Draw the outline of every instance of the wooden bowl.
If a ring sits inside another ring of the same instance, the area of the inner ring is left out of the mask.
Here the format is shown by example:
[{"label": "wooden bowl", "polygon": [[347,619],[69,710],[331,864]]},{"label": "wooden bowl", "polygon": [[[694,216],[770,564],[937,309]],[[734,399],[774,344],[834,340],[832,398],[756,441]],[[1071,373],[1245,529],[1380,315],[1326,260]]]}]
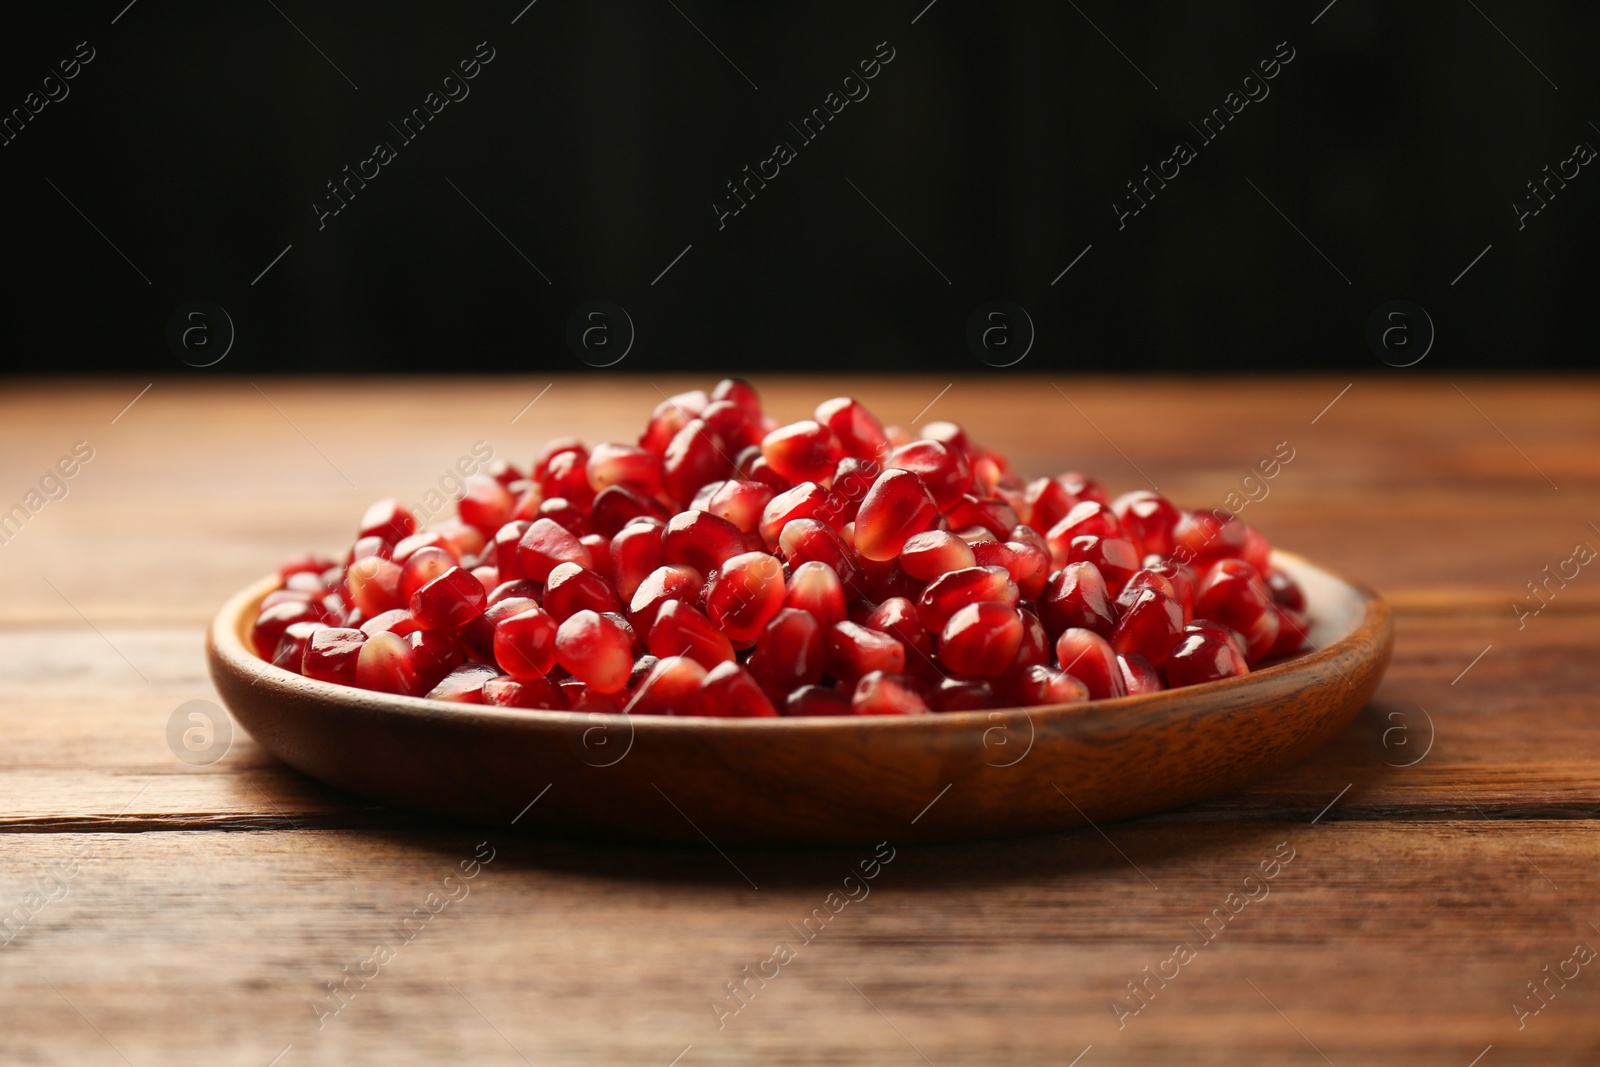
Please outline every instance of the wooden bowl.
[{"label": "wooden bowl", "polygon": [[1335,735],[1370,699],[1389,661],[1393,639],[1391,613],[1380,597],[1284,552],[1273,560],[1299,582],[1307,597],[1314,651],[1236,678],[1154,694],[1071,705],[919,716],[740,719],[606,715],[464,705],[377,693],[304,678],[263,661],[250,650],[247,637],[259,602],[277,583],[269,577],[234,596],[216,616],[207,637],[213,681],[236,719],[270,752],[313,778],[384,803],[549,833],[598,838],[732,844],[829,844],[972,839],[1048,831],[1168,809],[1238,787],[1254,777],[1299,760]]}]

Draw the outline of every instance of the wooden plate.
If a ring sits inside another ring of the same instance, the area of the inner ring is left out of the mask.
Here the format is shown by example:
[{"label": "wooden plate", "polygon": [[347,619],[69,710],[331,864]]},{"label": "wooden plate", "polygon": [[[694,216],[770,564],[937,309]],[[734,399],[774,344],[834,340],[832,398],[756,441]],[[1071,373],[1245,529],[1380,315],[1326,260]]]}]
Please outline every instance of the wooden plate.
[{"label": "wooden plate", "polygon": [[247,646],[256,606],[277,582],[270,577],[239,593],[220,610],[208,633],[208,657],[214,682],[234,717],[277,758],[327,784],[389,804],[568,836],[725,844],[859,843],[972,839],[1054,830],[1167,809],[1238,787],[1254,777],[1298,760],[1334,736],[1372,696],[1390,659],[1393,639],[1391,612],[1379,597],[1289,554],[1275,553],[1274,562],[1298,580],[1307,597],[1314,651],[1238,678],[1143,696],[1073,705],[907,717],[844,717],[750,720],[585,714],[464,705],[377,693],[304,678],[260,660]]}]

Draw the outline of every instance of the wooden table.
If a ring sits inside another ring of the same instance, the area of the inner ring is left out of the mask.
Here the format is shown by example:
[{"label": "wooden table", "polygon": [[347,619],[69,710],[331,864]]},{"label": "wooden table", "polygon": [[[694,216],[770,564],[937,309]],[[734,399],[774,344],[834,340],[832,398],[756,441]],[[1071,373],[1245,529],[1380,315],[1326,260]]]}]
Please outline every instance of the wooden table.
[{"label": "wooden table", "polygon": [[[957,419],[1031,475],[1081,466],[1119,491],[1152,483],[1187,504],[1219,506],[1253,465],[1287,441],[1295,456],[1244,514],[1277,542],[1376,586],[1399,608],[1397,656],[1377,699],[1342,736],[1303,765],[1186,811],[1055,836],[897,850],[870,892],[803,946],[792,928],[823,903],[859,852],[656,849],[522,839],[508,827],[452,825],[343,796],[281,766],[241,734],[220,761],[191,767],[168,747],[169,720],[184,701],[215,699],[201,656],[202,625],[223,598],[294,550],[343,546],[363,505],[385,494],[417,499],[479,440],[522,462],[547,436],[629,437],[660,394],[702,382],[562,378],[529,409],[548,379],[467,382],[206,380],[9,383],[0,402],[0,510],[83,439],[94,457],[0,549],[1,844],[0,1063],[129,1064],[481,1064],[1233,1064],[1593,1064],[1600,1055],[1600,966],[1565,962],[1600,942],[1596,689],[1600,686],[1600,575],[1585,567],[1520,624],[1511,606],[1581,543],[1600,544],[1600,382],[1373,377],[1279,381],[1043,380],[995,374],[946,386],[945,380],[761,381],[771,411],[792,418],[847,389],[893,420]],[[724,985],[757,970],[783,940],[796,956],[734,1013]],[[489,858],[463,896],[432,914],[424,902],[473,857]],[[1234,913],[1247,876],[1291,853],[1263,897]]]}]

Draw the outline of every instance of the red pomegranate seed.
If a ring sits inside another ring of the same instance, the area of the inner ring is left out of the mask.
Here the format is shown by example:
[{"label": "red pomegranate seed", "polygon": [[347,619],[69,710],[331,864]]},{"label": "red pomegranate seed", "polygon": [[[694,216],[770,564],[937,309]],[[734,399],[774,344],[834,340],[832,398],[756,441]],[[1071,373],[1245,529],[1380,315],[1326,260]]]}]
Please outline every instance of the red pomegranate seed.
[{"label": "red pomegranate seed", "polygon": [[1119,537],[1102,537],[1085,535],[1073,538],[1068,551],[1068,563],[1087,562],[1095,564],[1106,582],[1108,590],[1114,595],[1120,592],[1127,582],[1140,568],[1140,558],[1136,549],[1130,541]]},{"label": "red pomegranate seed", "polygon": [[628,609],[628,620],[637,631],[648,633],[653,626],[660,608],[667,602],[677,600],[696,605],[705,579],[696,569],[682,565],[665,565],[650,573],[636,588]]},{"label": "red pomegranate seed", "polygon": [[622,597],[630,602],[640,585],[653,572],[666,563],[660,534],[665,524],[649,520],[632,522],[613,537],[610,544],[610,571],[614,586]]},{"label": "red pomegranate seed", "polygon": [[1175,645],[1184,625],[1182,609],[1174,599],[1155,589],[1140,590],[1123,612],[1110,638],[1111,646],[1120,654],[1139,653],[1159,668]]},{"label": "red pomegranate seed", "polygon": [[1069,628],[1061,634],[1056,643],[1056,657],[1060,669],[1083,682],[1092,699],[1103,699],[1128,695],[1114,651],[1106,639],[1090,630],[1079,628]]},{"label": "red pomegranate seed", "polygon": [[655,500],[628,486],[614,485],[599,491],[593,503],[589,523],[596,532],[607,537],[611,537],[635,520],[646,517],[664,521],[668,516],[668,510]]},{"label": "red pomegranate seed", "polygon": [[1245,526],[1227,511],[1202,511],[1184,512],[1172,530],[1173,546],[1171,555],[1181,562],[1188,563],[1202,570],[1218,559],[1241,557],[1246,541]]},{"label": "red pomegranate seed", "polygon": [[559,686],[547,679],[520,680],[506,677],[496,677],[484,682],[482,689],[483,703],[489,705],[546,710],[565,710],[567,706],[566,698]]},{"label": "red pomegranate seed", "polygon": [[305,649],[314,633],[325,624],[308,620],[291,623],[285,627],[270,661],[276,666],[298,673],[302,671]]},{"label": "red pomegranate seed", "polygon": [[972,475],[964,453],[939,442],[925,439],[914,441],[893,450],[883,462],[884,468],[905,470],[917,474],[932,496],[937,507],[942,510],[951,506],[972,488]]},{"label": "red pomegranate seed", "polygon": [[825,629],[846,618],[846,599],[844,587],[836,571],[826,563],[815,560],[800,563],[792,572],[787,585],[784,603],[785,607],[806,611],[816,618]]},{"label": "red pomegranate seed", "polygon": [[857,517],[861,503],[882,472],[880,465],[872,460],[848,455],[835,469],[830,487],[831,498],[828,515],[818,516],[837,528],[848,522],[853,522]]},{"label": "red pomegranate seed", "polygon": [[743,646],[754,642],[771,618],[782,608],[785,591],[785,577],[782,564],[777,558],[762,552],[748,552],[732,557],[711,578],[706,590],[706,613],[728,636],[735,645]]},{"label": "red pomegranate seed", "polygon": [[1112,508],[1126,536],[1140,546],[1143,553],[1169,554],[1173,549],[1173,531],[1181,516],[1179,509],[1159,493],[1146,490],[1138,490],[1123,495],[1113,503]]},{"label": "red pomegranate seed", "polygon": [[701,686],[706,677],[706,668],[691,658],[684,656],[671,656],[659,659],[640,684],[624,708],[625,713],[635,715],[694,715],[698,713],[698,698]]},{"label": "red pomegranate seed", "polygon": [[410,509],[397,500],[385,499],[375,503],[366,511],[359,525],[357,537],[377,536],[392,546],[416,531],[415,517]]},{"label": "red pomegranate seed", "polygon": [[982,602],[992,602],[1014,608],[1020,603],[1019,590],[1003,567],[973,567],[947,573],[927,586],[917,601],[917,612],[920,620],[930,633],[940,633],[952,616],[963,607]]},{"label": "red pomegranate seed", "polygon": [[586,610],[577,613],[560,624],[555,639],[556,659],[560,666],[595,692],[610,694],[622,690],[627,683],[633,663],[632,644],[629,635],[609,616]]},{"label": "red pomegranate seed", "polygon": [[368,637],[358,629],[324,626],[313,632],[307,642],[300,672],[309,678],[346,685],[356,685],[357,664],[361,648]]},{"label": "red pomegranate seed", "polygon": [[452,516],[439,523],[433,530],[448,544],[439,546],[453,551],[458,559],[463,559],[481,554],[487,545],[487,538],[483,532],[463,522],[457,517]]},{"label": "red pomegranate seed", "polygon": [[508,581],[526,578],[517,548],[522,537],[532,524],[525,520],[513,520],[505,523],[495,532],[490,543],[497,568],[503,581]]},{"label": "red pomegranate seed", "polygon": [[1279,618],[1278,636],[1270,650],[1266,654],[1268,658],[1293,655],[1303,649],[1309,641],[1309,633],[1306,619],[1303,613],[1278,605],[1274,605]]},{"label": "red pomegranate seed", "polygon": [[761,442],[762,453],[768,464],[781,475],[793,482],[812,481],[824,484],[832,475],[837,464],[844,457],[844,448],[831,430],[815,421],[805,420],[780,427],[765,436]]},{"label": "red pomegranate seed", "polygon": [[924,425],[919,432],[920,438],[937,441],[965,454],[971,454],[975,449],[966,432],[960,425],[950,421],[938,420]]},{"label": "red pomegranate seed", "polygon": [[932,692],[932,708],[939,712],[956,712],[988,709],[996,706],[996,696],[989,681],[974,679],[944,678]]},{"label": "red pomegranate seed", "polygon": [[814,518],[799,518],[786,523],[779,536],[778,547],[784,559],[793,567],[813,561],[827,564],[845,584],[852,584],[859,575],[860,569],[854,552],[833,528]]},{"label": "red pomegranate seed", "polygon": [[1135,652],[1117,655],[1118,663],[1128,695],[1138,695],[1160,691],[1165,687],[1156,668],[1147,657]]},{"label": "red pomegranate seed", "polygon": [[759,423],[752,423],[746,411],[735,402],[723,400],[713,400],[705,409],[700,416],[707,424],[728,446],[730,451],[742,450],[753,445],[758,445],[765,433]]},{"label": "red pomegranate seed", "polygon": [[1049,530],[1064,518],[1077,501],[1057,480],[1049,478],[1038,478],[1028,484],[1024,493],[1024,506],[1022,510],[1031,526],[1043,530]]},{"label": "red pomegranate seed", "polygon": [[549,519],[568,531],[575,537],[580,537],[592,531],[589,512],[584,509],[593,504],[581,505],[565,497],[547,497],[539,506],[533,520]]},{"label": "red pomegranate seed", "polygon": [[1100,570],[1093,563],[1071,563],[1052,575],[1038,600],[1039,613],[1048,633],[1056,635],[1069,628],[1085,628],[1104,636],[1110,636],[1116,622],[1108,589]]},{"label": "red pomegranate seed", "polygon": [[580,537],[580,542],[590,554],[593,564],[592,571],[603,576],[609,576],[611,567],[610,558],[610,538],[597,533],[592,533]]},{"label": "red pomegranate seed", "polygon": [[978,602],[961,608],[953,614],[942,629],[939,647],[940,658],[946,667],[958,674],[994,677],[1006,670],[1015,658],[1022,642],[1023,626],[1020,614],[1015,607],[993,602]]},{"label": "red pomegranate seed", "polygon": [[772,702],[750,673],[735,662],[722,662],[708,670],[702,682],[697,702],[698,713],[707,716],[745,718],[776,717],[778,713]]},{"label": "red pomegranate seed", "polygon": [[999,497],[983,497],[967,494],[946,512],[946,518],[951,529],[960,530],[970,526],[981,526],[997,539],[1003,539],[1020,521],[1015,509],[1006,499]]},{"label": "red pomegranate seed", "polygon": [[1162,669],[1169,687],[1175,688],[1212,681],[1244,674],[1249,670],[1247,662],[1232,643],[1204,633],[1187,633],[1170,654]]},{"label": "red pomegranate seed", "polygon": [[1167,579],[1172,588],[1172,594],[1184,609],[1186,623],[1194,618],[1194,602],[1197,579],[1192,567],[1167,557],[1147,556],[1144,562],[1144,568]]},{"label": "red pomegranate seed", "polygon": [[543,592],[539,584],[527,579],[517,579],[510,581],[504,581],[489,592],[488,601],[490,607],[508,599],[528,599],[536,602]]},{"label": "red pomegranate seed", "polygon": [[639,446],[657,455],[664,454],[674,436],[700,411],[709,403],[709,398],[704,392],[697,391],[666,398],[656,406],[644,432],[639,439]]},{"label": "red pomegranate seed", "polygon": [[252,626],[251,643],[258,656],[266,658],[275,652],[281,638],[291,624],[306,622],[320,623],[324,620],[322,610],[307,602],[281,602],[260,612]]},{"label": "red pomegranate seed", "polygon": [[439,547],[430,546],[419,549],[412,553],[401,568],[398,591],[400,603],[409,604],[416,591],[444,573],[457,567],[459,562],[452,554]]},{"label": "red pomegranate seed", "polygon": [[328,557],[315,554],[308,554],[292,557],[283,563],[279,569],[279,577],[286,581],[292,576],[298,573],[307,573],[318,576],[330,569],[338,566],[336,561]]},{"label": "red pomegranate seed", "polygon": [[631,655],[634,660],[646,653],[644,641],[639,637],[639,633],[624,613],[610,612],[601,613],[602,618],[610,620],[627,639]]},{"label": "red pomegranate seed", "polygon": [[696,494],[691,506],[696,510],[705,511],[731,522],[744,534],[758,532],[764,510],[775,494],[772,487],[759,481],[726,479],[704,485]]},{"label": "red pomegranate seed", "polygon": [[662,545],[666,563],[685,564],[703,573],[709,573],[717,569],[727,560],[745,551],[744,534],[734,523],[705,511],[689,510],[672,516],[662,534]]},{"label": "red pomegranate seed", "polygon": [[556,664],[556,639],[558,624],[554,618],[537,606],[500,621],[495,625],[492,646],[494,660],[503,671],[518,679],[540,678],[548,674]]},{"label": "red pomegranate seed", "polygon": [[353,604],[368,618],[386,611],[401,606],[399,591],[402,568],[389,560],[374,555],[355,560],[347,569],[347,576]]},{"label": "red pomegranate seed", "polygon": [[686,424],[673,438],[663,456],[663,480],[666,491],[674,500],[688,502],[698,489],[707,483],[725,477],[732,465],[726,456],[725,445],[702,419],[695,418]]},{"label": "red pomegranate seed", "polygon": [[477,578],[459,567],[452,567],[416,590],[410,601],[410,610],[429,629],[450,631],[458,629],[471,619],[482,613],[487,603],[487,592]]},{"label": "red pomegranate seed", "polygon": [[1214,564],[1200,585],[1196,595],[1196,614],[1237,631],[1244,640],[1246,656],[1250,663],[1263,659],[1278,639],[1279,618],[1266,583],[1254,567],[1241,559],[1223,559]]},{"label": "red pomegranate seed", "polygon": [[493,535],[500,527],[510,520],[516,502],[506,487],[489,475],[479,473],[466,477],[462,496],[457,503],[458,513],[462,521],[481,531],[486,536]]},{"label": "red pomegranate seed", "polygon": [[365,621],[358,627],[369,637],[381,632],[389,632],[404,637],[422,628],[422,622],[407,609],[393,609]]},{"label": "red pomegranate seed", "polygon": [[449,636],[437,631],[419,630],[404,636],[413,651],[413,658],[419,681],[419,690],[425,692],[431,689],[453,669],[461,664],[464,658],[457,644]]},{"label": "red pomegranate seed", "polygon": [[949,571],[964,569],[979,565],[973,549],[966,541],[949,532],[941,530],[930,530],[915,534],[906,540],[899,557],[900,565],[909,575],[929,583]]},{"label": "red pomegranate seed", "polygon": [[426,693],[427,698],[451,702],[479,704],[484,703],[484,686],[500,675],[493,666],[470,663],[454,668]]},{"label": "red pomegranate seed", "polygon": [[839,397],[825,401],[816,408],[815,415],[817,422],[831,431],[849,455],[857,458],[877,460],[889,451],[882,423],[858,401],[848,397]]},{"label": "red pomegranate seed", "polygon": [[509,488],[517,500],[512,513],[512,520],[531,521],[538,517],[538,511],[544,501],[543,492],[537,483],[530,480],[517,483]]},{"label": "red pomegranate seed", "polygon": [[1048,665],[1052,663],[1054,641],[1035,612],[1025,607],[1018,609],[1022,627],[1022,638],[1017,652],[1008,670],[1030,665]]},{"label": "red pomegranate seed", "polygon": [[911,678],[904,675],[874,671],[862,677],[857,683],[851,702],[852,712],[857,715],[914,715],[927,714],[930,710],[919,685]]},{"label": "red pomegranate seed", "polygon": [[1273,601],[1281,607],[1297,612],[1305,612],[1304,595],[1297,583],[1284,571],[1270,566],[1261,572],[1270,590]]},{"label": "red pomegranate seed", "polygon": [[531,524],[518,543],[517,554],[524,576],[539,582],[545,581],[556,566],[564,562],[571,562],[586,568],[593,568],[593,559],[575,535],[549,518],[541,518]]},{"label": "red pomegranate seed", "polygon": [[910,537],[927,529],[938,515],[938,508],[928,489],[916,473],[900,469],[885,469],[862,501],[855,522],[855,547],[860,556],[868,560],[885,561],[896,558]]},{"label": "red pomegranate seed", "polygon": [[385,631],[368,636],[358,652],[354,683],[365,689],[402,695],[419,695],[420,691],[413,649],[403,636]]},{"label": "red pomegranate seed", "polygon": [[321,599],[321,595],[302,590],[292,589],[279,589],[268,594],[261,602],[258,610],[262,612],[281,603],[287,603],[310,604]]},{"label": "red pomegranate seed", "polygon": [[403,566],[416,551],[426,547],[438,548],[451,555],[455,562],[460,563],[458,552],[454,544],[446,539],[435,530],[427,530],[410,535],[394,545],[389,557]]},{"label": "red pomegranate seed", "polygon": [[727,637],[702,613],[680,600],[669,600],[662,604],[648,633],[647,645],[651,654],[660,658],[687,656],[708,669],[735,659],[734,649]]},{"label": "red pomegranate seed", "polygon": [[874,671],[881,671],[898,674],[904,670],[906,663],[906,649],[894,638],[888,634],[866,628],[849,621],[843,621],[830,628],[825,635],[825,672],[839,682],[852,684],[864,675]]},{"label": "red pomegranate seed", "polygon": [[769,696],[776,700],[800,687],[815,684],[821,677],[824,669],[825,651],[823,630],[814,616],[796,609],[786,608],[779,611],[767,625],[757,642],[748,664],[751,673]]},{"label": "red pomegranate seed", "polygon": [[590,488],[597,494],[609,486],[624,485],[648,497],[654,497],[663,490],[663,464],[660,456],[645,449],[618,444],[601,443],[595,446],[587,456],[586,475]]},{"label": "red pomegranate seed", "polygon": [[1171,578],[1155,570],[1146,567],[1134,573],[1116,596],[1115,603],[1119,614],[1132,605],[1142,591],[1152,589],[1176,600],[1177,596],[1176,588]]},{"label": "red pomegranate seed", "polygon": [[591,610],[597,612],[620,612],[624,607],[609,583],[597,573],[572,563],[562,563],[552,570],[547,580],[542,603],[544,610],[559,622],[582,610]]},{"label": "red pomegranate seed", "polygon": [[710,401],[727,401],[737,404],[745,413],[748,421],[753,425],[760,425],[763,415],[762,403],[758,392],[748,381],[736,378],[726,378],[718,382],[709,395]]},{"label": "red pomegranate seed", "polygon": [[781,715],[795,717],[842,716],[853,714],[851,698],[830,687],[812,684],[806,684],[787,693]]},{"label": "red pomegranate seed", "polygon": [[766,545],[777,547],[783,529],[789,522],[802,518],[815,518],[831,523],[830,515],[837,510],[828,491],[817,483],[808,481],[777,494],[765,506],[758,531]]},{"label": "red pomegranate seed", "polygon": [[556,498],[567,499],[580,508],[587,508],[594,498],[596,490],[590,485],[587,471],[589,454],[580,448],[561,452],[552,457],[537,480],[546,501]]},{"label": "red pomegranate seed", "polygon": [[1005,698],[1021,706],[1039,706],[1080,703],[1090,699],[1089,690],[1083,682],[1072,674],[1044,665],[1029,665],[1004,675],[1000,681],[1000,690]]},{"label": "red pomegranate seed", "polygon": [[1071,561],[1070,547],[1075,537],[1092,536],[1099,538],[1118,538],[1122,537],[1120,524],[1114,512],[1106,505],[1093,501],[1083,501],[1073,506],[1067,515],[1049,529],[1045,537],[1055,565],[1060,566]]}]

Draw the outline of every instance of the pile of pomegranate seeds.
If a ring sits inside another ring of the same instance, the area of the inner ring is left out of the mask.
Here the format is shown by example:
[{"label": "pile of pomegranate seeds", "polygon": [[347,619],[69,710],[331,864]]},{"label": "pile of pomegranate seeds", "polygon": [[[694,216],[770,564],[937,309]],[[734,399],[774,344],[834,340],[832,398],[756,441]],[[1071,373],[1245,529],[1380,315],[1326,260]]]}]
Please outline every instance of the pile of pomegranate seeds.
[{"label": "pile of pomegranate seeds", "polygon": [[1243,674],[1262,661],[1297,652],[1306,640],[1305,600],[1292,578],[1271,566],[1267,539],[1226,511],[1183,511],[1156,493],[1136,490],[1112,501],[1097,482],[1074,472],[1022,483],[1001,456],[974,443],[957,424],[933,422],[917,438],[883,425],[853,398],[828,399],[809,420],[778,426],[748,383],[726,379],[712,391],[677,394],[657,406],[637,445],[549,442],[526,471],[505,463],[468,478],[456,518],[420,531],[410,510],[390,499],[370,507],[343,562],[310,555],[284,564],[279,588],[264,598],[251,635],[261,657],[307,677],[391,693],[524,708],[729,717],[906,714],[1067,703],[1159,691]]}]

